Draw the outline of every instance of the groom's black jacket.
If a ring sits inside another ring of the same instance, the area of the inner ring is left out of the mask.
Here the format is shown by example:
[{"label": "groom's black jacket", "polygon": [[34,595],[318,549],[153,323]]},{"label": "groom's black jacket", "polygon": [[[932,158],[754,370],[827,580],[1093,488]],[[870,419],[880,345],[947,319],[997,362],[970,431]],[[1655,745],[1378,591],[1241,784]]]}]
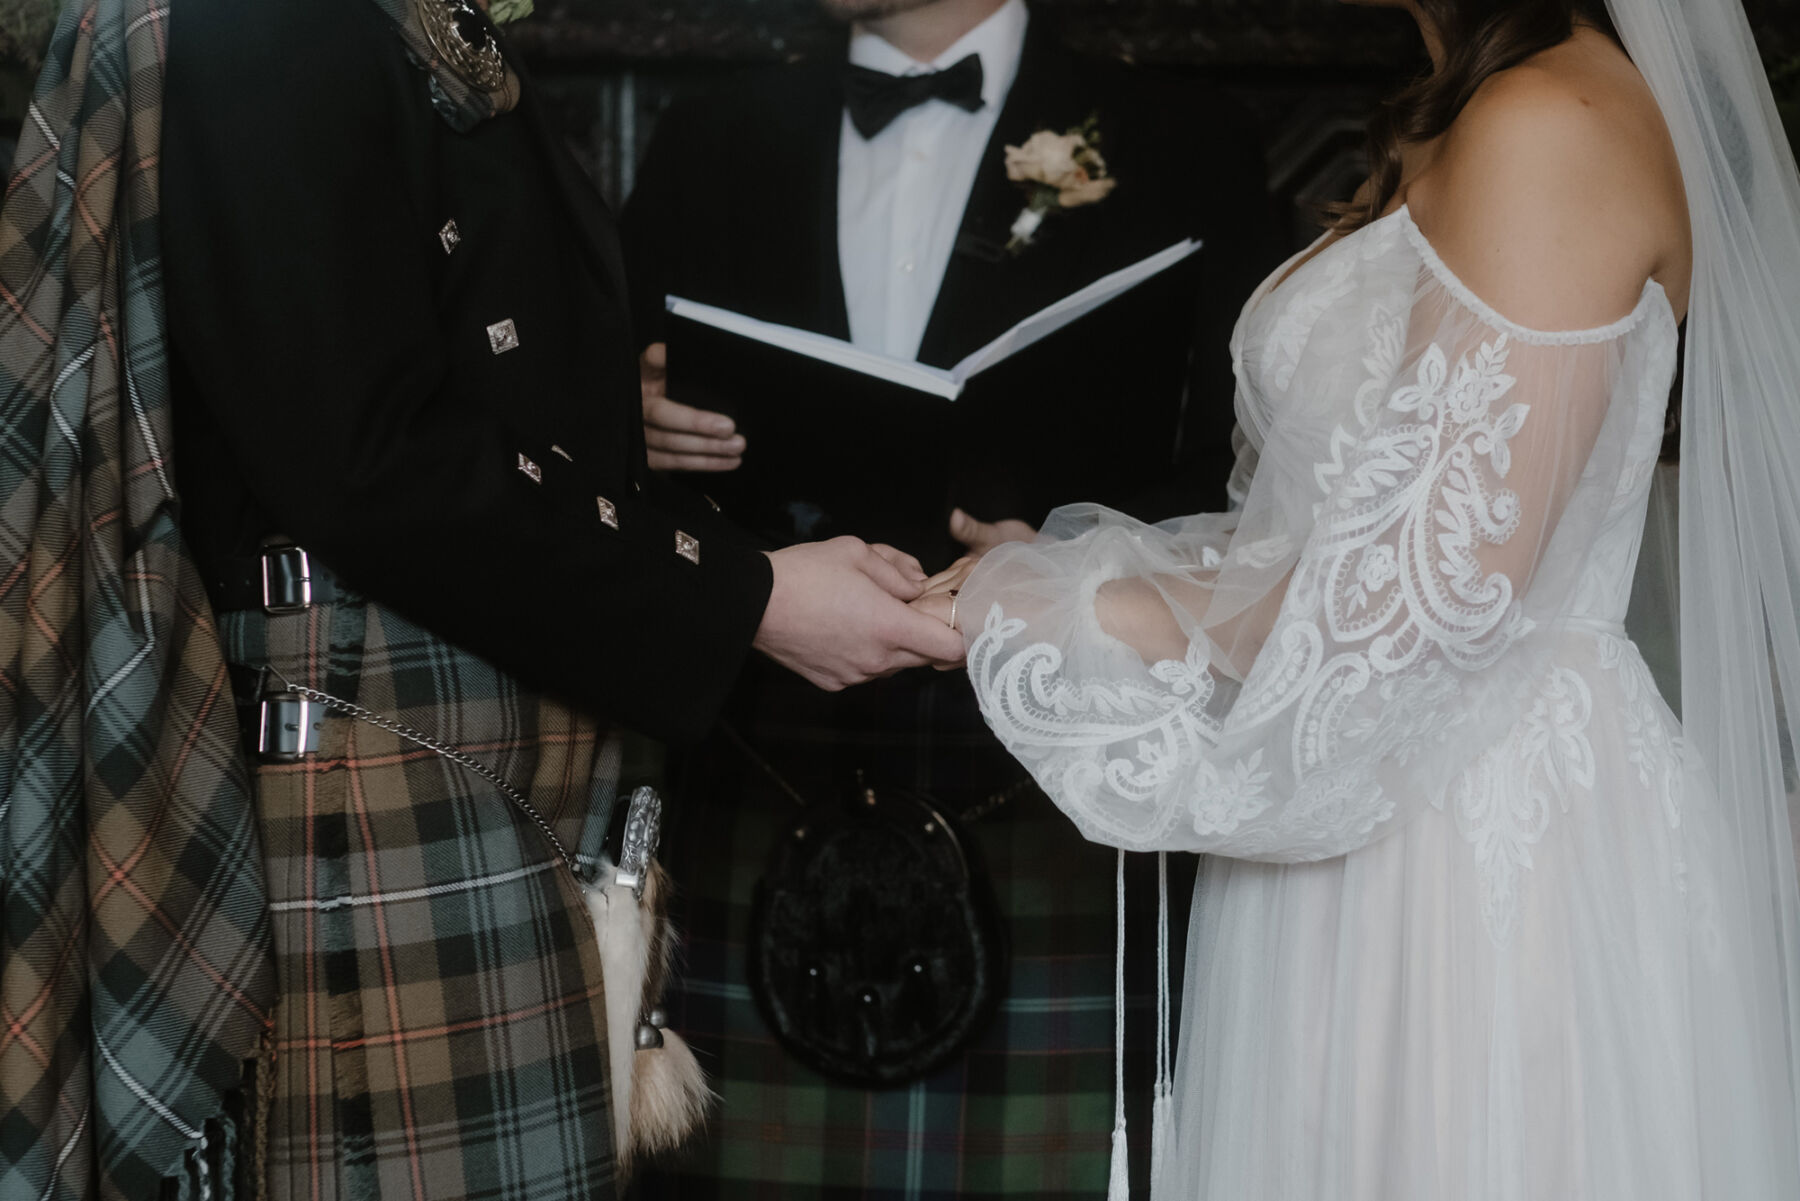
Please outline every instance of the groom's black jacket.
[{"label": "groom's black jacket", "polygon": [[[1079,56],[1062,45],[1041,12],[1034,14],[1019,68],[975,181],[918,358],[949,367],[1026,316],[1090,282],[1191,235],[1205,243],[1184,291],[1159,293],[1152,312],[1138,307],[1131,325],[1101,325],[1106,336],[1072,340],[1056,359],[1008,376],[999,394],[976,387],[962,400],[963,444],[943,448],[956,459],[952,499],[983,519],[1020,518],[1036,524],[1057,503],[1101,500],[1149,519],[1223,508],[1233,418],[1228,336],[1243,301],[1279,257],[1259,142],[1244,111],[1209,86]],[[622,219],[640,343],[662,338],[663,295],[670,293],[839,337],[849,336],[838,250],[837,182],[843,101],[843,53],[832,58],[757,71],[673,106],[662,119]],[[1004,173],[1004,150],[1043,128],[1061,132],[1096,117],[1116,190],[1101,203],[1049,217],[1032,245],[1015,256],[998,253],[1027,197]],[[876,454],[865,466],[874,485],[910,469]],[[941,538],[940,512],[920,513],[919,547]]]},{"label": "groom's black jacket", "polygon": [[[645,464],[636,363],[614,221],[540,113],[529,79],[519,108],[459,134],[433,109],[428,78],[371,0],[185,0],[173,8],[164,115],[162,223],[183,527],[203,567],[215,573],[273,532],[294,538],[356,589],[532,683],[659,737],[695,736],[709,725],[758,627],[771,583],[767,558],[699,499],[650,475]],[[510,320],[518,347],[495,354],[488,328]],[[698,565],[676,554],[677,529],[699,539]],[[601,497],[613,507],[617,529],[602,521]],[[453,220],[457,237],[448,250],[441,234]]]}]

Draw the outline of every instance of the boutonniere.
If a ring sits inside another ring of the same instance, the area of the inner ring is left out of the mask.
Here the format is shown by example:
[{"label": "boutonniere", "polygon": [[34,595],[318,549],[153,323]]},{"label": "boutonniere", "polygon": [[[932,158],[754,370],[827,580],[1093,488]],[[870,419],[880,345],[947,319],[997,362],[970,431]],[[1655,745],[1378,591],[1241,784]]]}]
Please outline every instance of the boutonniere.
[{"label": "boutonniere", "polygon": [[1059,135],[1049,130],[1039,130],[1021,146],[1006,146],[1005,151],[1008,179],[1023,186],[1029,200],[1012,225],[1006,250],[1015,255],[1031,244],[1047,215],[1097,203],[1105,199],[1116,185],[1100,149],[1101,138],[1096,114],[1079,126]]},{"label": "boutonniere", "polygon": [[503,25],[530,16],[534,10],[534,0],[492,0],[488,6],[488,14],[494,25]]}]

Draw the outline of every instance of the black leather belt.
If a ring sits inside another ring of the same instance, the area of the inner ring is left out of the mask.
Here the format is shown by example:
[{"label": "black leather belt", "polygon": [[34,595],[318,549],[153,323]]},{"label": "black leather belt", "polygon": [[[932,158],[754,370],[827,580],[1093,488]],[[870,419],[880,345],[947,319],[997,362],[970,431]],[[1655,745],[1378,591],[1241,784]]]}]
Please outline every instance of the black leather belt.
[{"label": "black leather belt", "polygon": [[279,679],[265,669],[238,664],[228,664],[228,670],[244,730],[247,750],[262,761],[293,762],[318,750],[327,713],[326,707],[315,699],[281,688]]},{"label": "black leather belt", "polygon": [[271,615],[298,613],[316,605],[329,604],[339,599],[339,591],[330,573],[317,569],[305,549],[284,540],[267,545],[255,556],[228,556],[214,562],[214,575],[209,592],[218,612],[261,611]]},{"label": "black leather belt", "polygon": [[[260,612],[272,616],[303,613],[314,606],[332,604],[343,596],[330,573],[316,567],[308,553],[289,539],[271,536],[255,556],[227,556],[214,561],[209,591],[217,612]],[[281,686],[266,669],[231,663],[229,671],[240,712],[246,720],[249,749],[263,761],[294,762],[318,750],[327,708],[314,697]]]}]

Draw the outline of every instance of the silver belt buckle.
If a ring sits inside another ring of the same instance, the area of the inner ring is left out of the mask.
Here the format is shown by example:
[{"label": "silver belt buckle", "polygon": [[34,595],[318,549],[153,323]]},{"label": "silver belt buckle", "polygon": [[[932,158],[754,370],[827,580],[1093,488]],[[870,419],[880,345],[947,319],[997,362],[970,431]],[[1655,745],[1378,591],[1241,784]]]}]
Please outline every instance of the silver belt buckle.
[{"label": "silver belt buckle", "polygon": [[327,709],[305,698],[288,693],[270,693],[260,702],[257,747],[259,757],[272,762],[295,762],[318,751]]},{"label": "silver belt buckle", "polygon": [[280,615],[304,612],[313,605],[313,597],[310,558],[304,549],[289,542],[264,544],[261,554],[263,608],[268,615]]}]

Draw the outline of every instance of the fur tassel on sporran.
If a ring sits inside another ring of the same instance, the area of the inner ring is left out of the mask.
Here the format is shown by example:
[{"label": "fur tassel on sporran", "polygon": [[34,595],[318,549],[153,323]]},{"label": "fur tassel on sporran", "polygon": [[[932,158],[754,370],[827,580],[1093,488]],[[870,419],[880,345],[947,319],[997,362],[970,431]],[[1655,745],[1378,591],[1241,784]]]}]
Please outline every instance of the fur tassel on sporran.
[{"label": "fur tassel on sporran", "polygon": [[[658,1024],[661,998],[673,964],[674,942],[672,926],[665,914],[669,883],[666,871],[653,860],[641,902],[629,886],[610,882],[586,891],[600,946],[609,1033],[609,1052],[615,1149],[621,1180],[629,1176],[635,1158],[677,1148],[702,1125],[715,1098],[690,1047],[679,1035]],[[610,881],[615,872],[609,867],[604,876]]]}]

